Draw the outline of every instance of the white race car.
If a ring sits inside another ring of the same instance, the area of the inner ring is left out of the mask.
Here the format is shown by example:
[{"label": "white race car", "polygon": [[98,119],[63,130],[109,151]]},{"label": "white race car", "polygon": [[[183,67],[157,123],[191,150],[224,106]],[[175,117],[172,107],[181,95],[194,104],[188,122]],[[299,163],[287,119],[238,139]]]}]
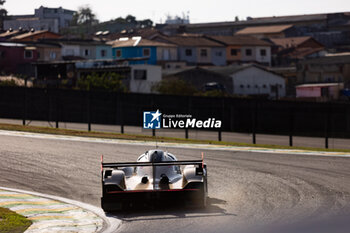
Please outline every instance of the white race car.
[{"label": "white race car", "polygon": [[207,173],[206,164],[203,163],[203,155],[201,160],[194,160],[178,161],[173,154],[156,149],[147,151],[138,158],[137,162],[115,163],[104,163],[102,157],[102,190],[101,207],[107,212],[118,210],[134,206],[140,206],[158,204],[174,203],[178,201],[184,204],[192,204],[202,207],[206,206],[208,190],[207,185]]}]

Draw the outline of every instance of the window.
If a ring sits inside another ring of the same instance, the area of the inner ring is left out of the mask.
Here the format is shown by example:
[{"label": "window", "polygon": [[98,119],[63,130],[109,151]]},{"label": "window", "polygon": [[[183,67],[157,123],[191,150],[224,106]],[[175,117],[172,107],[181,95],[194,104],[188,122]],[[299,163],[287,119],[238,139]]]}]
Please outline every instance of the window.
[{"label": "window", "polygon": [[250,85],[248,83],[247,88],[250,88]]},{"label": "window", "polygon": [[261,57],[262,56],[266,56],[266,49],[261,49],[260,52]]},{"label": "window", "polygon": [[0,51],[0,58],[5,58],[5,51]]},{"label": "window", "polygon": [[201,49],[200,52],[200,56],[203,57],[207,57],[208,53],[207,55],[207,49]]},{"label": "window", "polygon": [[104,50],[101,50],[101,57],[106,57],[106,50],[102,49]]},{"label": "window", "polygon": [[231,53],[230,51],[231,56],[237,56],[238,54],[238,50],[236,49],[231,49]]},{"label": "window", "polygon": [[37,57],[39,60],[41,56],[40,52],[37,52]]},{"label": "window", "polygon": [[222,52],[221,51],[217,51],[215,54],[216,56],[221,57],[222,56]]},{"label": "window", "polygon": [[134,79],[137,80],[147,80],[147,71],[145,70],[134,70]]},{"label": "window", "polygon": [[247,49],[245,50],[246,56],[252,56],[252,50],[251,49]]},{"label": "window", "polygon": [[242,84],[241,83],[240,88],[244,88],[244,85]]},{"label": "window", "polygon": [[31,50],[25,50],[24,54],[24,58],[27,59],[32,59],[33,57],[33,51]]},{"label": "window", "polygon": [[149,57],[150,55],[150,49],[148,48],[144,48],[143,51],[143,56],[145,57]]},{"label": "window", "polygon": [[122,51],[120,50],[116,50],[116,57],[118,58],[122,57]]},{"label": "window", "polygon": [[185,55],[188,56],[192,56],[192,50],[190,49],[186,49],[185,51]]},{"label": "window", "polygon": [[85,49],[84,52],[84,54],[85,56],[89,56],[90,52],[89,49]]}]

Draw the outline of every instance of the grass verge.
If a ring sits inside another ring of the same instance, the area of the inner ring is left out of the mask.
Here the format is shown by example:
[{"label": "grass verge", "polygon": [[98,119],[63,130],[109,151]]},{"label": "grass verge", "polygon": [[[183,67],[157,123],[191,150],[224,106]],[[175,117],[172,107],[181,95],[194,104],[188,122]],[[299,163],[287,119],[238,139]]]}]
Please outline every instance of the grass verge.
[{"label": "grass verge", "polygon": [[31,221],[27,219],[27,218],[7,209],[3,208],[0,207],[0,232],[3,233],[21,233],[25,231],[32,223]]},{"label": "grass verge", "polygon": [[77,130],[63,129],[58,129],[49,127],[31,126],[26,126],[0,123],[0,130],[19,131],[36,133],[40,133],[62,135],[72,136],[89,137],[115,139],[135,140],[146,141],[171,142],[177,143],[202,144],[222,145],[227,146],[254,147],[264,148],[271,149],[296,149],[314,151],[341,152],[350,152],[350,149],[327,149],[323,148],[303,147],[294,147],[277,145],[261,144],[240,143],[208,140],[186,139],[182,138],[162,137],[156,137],[144,135],[130,134],[125,134],[105,132],[98,132],[92,131],[90,132]]}]

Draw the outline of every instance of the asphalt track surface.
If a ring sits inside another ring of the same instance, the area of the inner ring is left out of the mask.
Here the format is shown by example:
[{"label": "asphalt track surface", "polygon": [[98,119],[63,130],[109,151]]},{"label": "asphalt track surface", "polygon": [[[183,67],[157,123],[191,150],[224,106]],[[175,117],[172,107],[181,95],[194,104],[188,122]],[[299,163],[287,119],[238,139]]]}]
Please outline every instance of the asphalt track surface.
[{"label": "asphalt track surface", "polygon": [[[123,221],[119,232],[244,232],[249,230],[259,232],[287,232],[287,229],[296,232],[342,232],[349,232],[350,226],[350,158],[338,157],[323,157],[312,155],[292,155],[208,150],[204,151],[209,175],[209,206],[204,210],[186,208],[179,206],[154,210],[150,209],[139,211],[126,211],[115,214]],[[135,145],[118,145],[103,143],[31,138],[16,136],[0,136],[0,186],[22,189],[64,197],[99,206],[101,193],[100,174],[100,155],[103,153],[106,162],[112,162],[135,161],[138,155],[154,147]],[[168,150],[176,155],[180,159],[199,159],[201,150],[191,149],[172,148]]]}]

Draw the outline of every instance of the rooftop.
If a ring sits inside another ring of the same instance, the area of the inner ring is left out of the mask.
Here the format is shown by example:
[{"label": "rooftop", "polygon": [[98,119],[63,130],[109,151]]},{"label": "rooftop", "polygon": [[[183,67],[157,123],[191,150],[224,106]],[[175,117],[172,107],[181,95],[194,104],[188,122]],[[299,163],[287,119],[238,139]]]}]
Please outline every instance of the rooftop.
[{"label": "rooftop", "polygon": [[160,36],[156,37],[161,39],[177,45],[180,46],[190,46],[190,47],[194,46],[213,47],[223,47],[223,45],[217,42],[211,40],[204,37],[197,36],[192,36],[186,35],[188,36]]},{"label": "rooftop", "polygon": [[236,35],[246,35],[255,34],[274,33],[280,33],[294,26],[292,25],[277,25],[273,26],[265,26],[251,27],[247,27],[237,32],[236,31]]},{"label": "rooftop", "polygon": [[309,36],[306,36],[302,37],[298,37],[280,38],[272,38],[270,39],[274,44],[279,46],[283,48],[296,47],[297,47],[305,42],[309,40],[313,40],[316,43],[320,45],[320,47],[323,47],[323,45],[311,37]]},{"label": "rooftop", "polygon": [[295,86],[298,88],[299,87],[327,87],[336,86],[340,86],[344,84],[342,83],[315,83],[313,84],[304,84]]},{"label": "rooftop", "polygon": [[112,47],[116,48],[117,47],[129,47],[146,46],[165,47],[176,47],[176,45],[172,44],[155,41],[150,40],[141,38],[142,37],[135,37],[131,38],[120,38],[119,40],[115,40],[112,45]]},{"label": "rooftop", "polygon": [[41,35],[39,34],[47,33],[56,34],[57,36],[61,36],[58,34],[54,33],[47,30],[39,30],[37,31],[29,32],[18,35],[11,38],[11,40],[18,40],[22,39],[36,35]]},{"label": "rooftop", "polygon": [[257,37],[249,36],[208,36],[208,38],[210,38],[214,40],[222,43],[228,45],[239,45],[258,46],[271,46],[271,44],[267,42],[256,38]]}]

